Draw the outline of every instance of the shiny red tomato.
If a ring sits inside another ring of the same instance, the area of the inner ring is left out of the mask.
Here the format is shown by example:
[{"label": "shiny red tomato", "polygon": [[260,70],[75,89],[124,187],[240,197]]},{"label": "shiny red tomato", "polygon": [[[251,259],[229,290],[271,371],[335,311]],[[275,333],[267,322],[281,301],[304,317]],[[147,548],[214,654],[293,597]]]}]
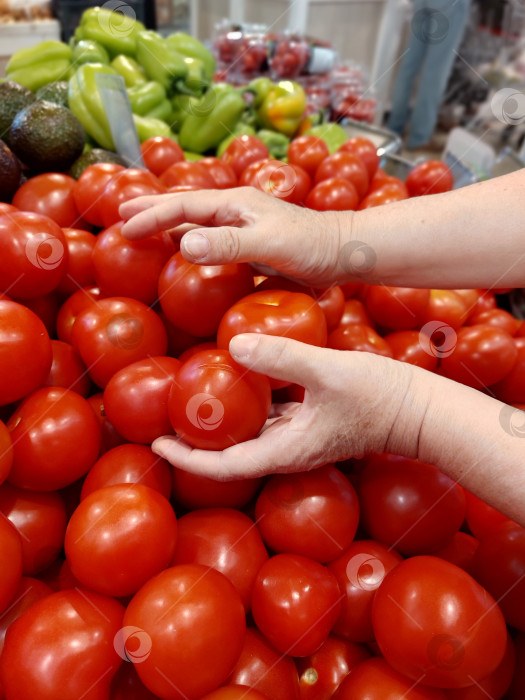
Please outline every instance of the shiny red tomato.
[{"label": "shiny red tomato", "polygon": [[35,603],[11,625],[7,633],[1,661],[2,681],[7,698],[16,698],[20,700],[55,700],[59,697],[68,700],[105,700],[109,697],[109,689],[112,678],[122,661],[114,647],[114,639],[122,625],[124,609],[117,601],[86,590],[68,590],[51,594]]},{"label": "shiny red tomato", "polygon": [[229,189],[237,186],[238,179],[235,171],[231,165],[222,159],[214,157],[206,157],[199,161],[200,164],[207,168],[215,183],[215,187],[218,189]]},{"label": "shiny red tomato", "polygon": [[159,177],[174,163],[186,160],[181,146],[173,140],[167,137],[159,136],[155,136],[147,139],[141,145],[141,150],[144,162],[150,172]]},{"label": "shiny red tomato", "polygon": [[64,228],[63,232],[66,239],[68,251],[68,261],[66,273],[57,288],[58,293],[70,295],[80,289],[95,284],[94,271],[92,261],[92,256],[97,238],[91,233],[85,230],[70,228]]},{"label": "shiny red tomato", "polygon": [[31,311],[22,305],[12,301],[0,300],[0,405],[9,404],[22,398],[38,388],[43,384],[50,371],[52,360],[52,351],[49,336],[41,320]]},{"label": "shiny red tomato", "polygon": [[475,553],[479,545],[479,540],[465,532],[458,531],[444,547],[433,553],[434,555],[443,559],[463,569],[468,573],[473,575]]},{"label": "shiny red tomato", "polygon": [[221,158],[224,162],[231,166],[237,178],[239,178],[244,170],[253,163],[269,158],[269,152],[267,147],[257,136],[245,134],[235,137],[230,143],[222,155]]},{"label": "shiny red tomato", "polygon": [[112,376],[123,367],[149,356],[165,355],[167,348],[167,335],[161,320],[156,313],[139,301],[123,297],[109,297],[89,306],[77,316],[72,330],[71,341],[88,367],[90,376],[97,385],[104,388]]},{"label": "shiny red tomato", "polygon": [[501,525],[513,522],[506,516],[490,505],[486,503],[466,489],[464,489],[466,500],[466,524],[475,537],[480,540],[490,535],[498,529]]},{"label": "shiny red tomato", "polygon": [[179,251],[170,258],[163,268],[158,281],[158,294],[161,306],[168,319],[177,327],[194,336],[201,337],[212,335],[216,332],[222,317],[235,302],[252,292],[254,288],[252,271],[248,263],[230,263],[223,265],[199,265],[188,262]]},{"label": "shiny red tomato", "polygon": [[31,178],[20,186],[13,198],[13,205],[23,212],[34,212],[49,217],[61,227],[75,227],[79,221],[80,215],[76,207],[73,192],[76,182],[73,178],[63,173],[44,173]]},{"label": "shiny red tomato", "polygon": [[390,347],[392,351],[394,359],[421,367],[429,371],[435,370],[438,363],[438,357],[427,352],[420,342],[420,336],[418,331],[412,330],[403,330],[388,335],[384,338]]},{"label": "shiny red tomato", "polygon": [[0,513],[0,563],[2,574],[0,578],[0,614],[4,612],[12,601],[15,593],[20,583],[23,567],[23,554],[20,534],[14,525],[10,522],[6,516]]},{"label": "shiny red tomato", "polygon": [[[129,603],[124,619],[124,630],[131,628],[138,629],[134,647],[132,632],[124,638],[124,648],[136,665],[137,672],[148,689],[166,700],[196,700],[226,681],[241,653],[245,631],[245,617],[243,605],[237,592],[226,576],[213,569],[199,565],[178,565],[160,573],[145,584]],[[137,638],[140,643],[141,656],[135,654]]]},{"label": "shiny red tomato", "polygon": [[269,162],[270,158],[263,158],[262,160],[258,160],[251,163],[242,171],[239,177],[239,186],[253,186],[253,181],[262,165]]},{"label": "shiny red tomato", "polygon": [[227,685],[215,690],[203,697],[202,700],[270,700],[269,696],[264,695],[258,691],[241,685]]},{"label": "shiny red tomato", "polygon": [[311,188],[312,184],[310,177],[307,172],[297,165],[288,164],[278,160],[270,159],[265,161],[261,161],[258,168],[254,172],[253,178],[248,184],[272,196],[282,200],[296,204],[302,204],[305,200]]},{"label": "shiny red tomato", "polygon": [[105,410],[103,400],[103,392],[93,394],[87,399],[98,421],[101,432],[101,444],[99,454],[101,455],[113,448],[126,442],[124,438],[118,433],[105,414]]},{"label": "shiny red tomato", "polygon": [[3,421],[0,420],[0,484],[4,482],[10,472],[13,460],[13,451],[11,438],[8,430]]},{"label": "shiny red tomato", "polygon": [[336,578],[325,566],[306,557],[292,554],[278,554],[267,561],[260,569],[255,582],[252,599],[252,615],[257,626],[274,647],[282,653],[300,657],[309,655],[315,652],[327,638],[339,615],[342,597]]},{"label": "shiny red tomato", "polygon": [[44,295],[56,288],[66,273],[68,264],[68,254],[66,238],[60,227],[51,218],[37,213],[15,212],[0,217],[0,291],[8,292],[10,297],[17,299],[28,299]]},{"label": "shiny red tomato", "polygon": [[99,453],[101,436],[97,419],[87,401],[76,392],[61,388],[56,387],[40,389],[29,396],[14,412],[7,425],[13,441],[14,461],[9,477],[9,482],[21,488],[38,491],[52,491],[69,485],[84,475],[95,462]]},{"label": "shiny red tomato", "polygon": [[85,398],[90,394],[91,384],[86,367],[77,352],[70,344],[57,340],[51,340],[52,354],[53,356],[51,368],[47,378],[43,383],[44,386],[53,387],[61,387],[75,391]]},{"label": "shiny red tomato", "polygon": [[367,169],[370,179],[373,178],[379,166],[379,158],[376,145],[369,139],[362,137],[352,137],[343,143],[339,150],[341,152],[348,152],[358,156],[361,160]]},{"label": "shiny red tomato", "polygon": [[115,446],[109,450],[97,460],[86,476],[82,486],[81,501],[96,490],[115,484],[133,484],[138,483],[156,490],[166,498],[170,499],[172,477],[170,468],[167,462],[153,453],[150,448],[143,445],[129,444]]},{"label": "shiny red tomato", "polygon": [[312,179],[314,178],[316,170],[323,160],[329,156],[329,149],[325,142],[321,139],[313,135],[306,134],[297,137],[291,141],[288,147],[287,154],[289,164],[297,165],[304,169]]},{"label": "shiny red tomato", "polygon": [[493,309],[489,309],[468,318],[468,325],[482,325],[502,329],[512,336],[516,335],[521,325],[521,321],[513,316],[512,314],[502,309],[495,308]]},{"label": "shiny red tomato", "polygon": [[361,509],[361,523],[371,537],[395,548],[403,554],[408,555],[431,553],[443,547],[459,529],[464,520],[466,505],[463,489],[434,466],[417,460],[389,455],[377,455],[371,457],[359,476],[357,486]]},{"label": "shiny red tomato", "polygon": [[359,323],[355,323],[337,327],[328,337],[327,346],[339,350],[348,350],[369,352],[381,355],[385,357],[392,357],[392,351],[386,341],[374,330],[370,327]]},{"label": "shiny red tomato", "polygon": [[430,160],[415,166],[410,172],[406,179],[406,185],[411,197],[447,192],[453,189],[454,183],[454,179],[451,170],[444,162],[435,160]]},{"label": "shiny red tomato", "polygon": [[169,418],[174,429],[179,436],[191,445],[198,448],[221,450],[232,445],[255,437],[267,419],[271,404],[271,393],[269,380],[265,376],[245,369],[234,361],[228,351],[219,349],[203,351],[195,355],[182,365],[170,390],[168,401]]},{"label": "shiny red tomato", "polygon": [[374,328],[374,323],[370,317],[362,301],[352,298],[347,298],[344,305],[343,314],[340,320],[339,326],[345,326],[355,324],[367,325]]},{"label": "shiny red tomato", "polygon": [[119,208],[122,203],[139,196],[162,194],[166,192],[166,187],[152,172],[138,168],[128,168],[115,174],[106,182],[98,203],[98,210],[101,214],[103,226],[107,228],[120,221]]},{"label": "shiny red tomato", "polygon": [[478,315],[486,311],[497,308],[497,301],[493,292],[489,290],[476,289],[472,290],[457,289],[453,291],[462,298],[467,308],[466,312],[468,318]]},{"label": "shiny red tomato", "polygon": [[369,192],[362,200],[358,208],[360,210],[366,209],[387,204],[398,201],[401,201],[408,198],[408,194],[396,184],[390,184],[388,183],[381,187]]},{"label": "shiny red tomato", "polygon": [[173,490],[175,500],[184,507],[189,509],[215,507],[227,507],[241,509],[249,503],[259,488],[262,482],[262,478],[255,478],[235,480],[220,482],[213,479],[191,473],[173,467]]},{"label": "shiny red tomato", "polygon": [[212,176],[205,167],[198,162],[182,161],[173,164],[167,168],[160,177],[160,182],[164,187],[169,188],[180,185],[187,186],[197,189],[215,189],[215,182]]},{"label": "shiny red tomato", "polygon": [[81,216],[88,222],[99,227],[103,226],[102,212],[100,208],[100,200],[104,190],[105,186],[114,175],[126,169],[121,165],[110,163],[97,163],[87,167],[82,173],[73,188],[73,194],[76,207]]},{"label": "shiny red tomato", "polygon": [[205,342],[197,343],[180,354],[178,358],[179,362],[183,363],[190,359],[194,355],[203,350],[216,350],[217,346],[216,342],[212,341],[207,341]]},{"label": "shiny red tomato", "polygon": [[355,186],[359,200],[364,198],[368,190],[370,178],[366,167],[360,157],[352,153],[342,151],[338,151],[324,159],[317,169],[315,175],[315,184],[327,179],[336,177],[345,179],[349,181]]},{"label": "shiny red tomato", "polygon": [[469,312],[465,298],[453,290],[439,290],[431,289],[427,306],[420,320],[420,325],[438,321],[448,326],[456,331],[463,325],[468,316]]},{"label": "shiny red tomato", "polygon": [[378,168],[373,176],[370,181],[369,192],[371,192],[387,184],[397,183],[404,186],[404,183],[398,178],[388,174],[382,168]]},{"label": "shiny red tomato", "polygon": [[320,562],[331,561],[349,546],[355,535],[359,519],[359,505],[354,488],[343,474],[330,464],[312,471],[294,474],[273,475],[266,484],[256,501],[255,518],[262,536],[269,549],[278,553],[283,552],[303,555]]},{"label": "shiny red tomato", "polygon": [[365,302],[368,313],[379,325],[392,330],[409,330],[419,327],[430,299],[430,293],[428,289],[419,289],[400,287],[392,287],[381,285],[370,285],[366,291]]},{"label": "shiny red tomato", "polygon": [[93,286],[80,289],[66,299],[60,308],[56,320],[57,334],[59,339],[67,343],[71,343],[72,328],[78,314],[103,297],[99,288]]},{"label": "shiny red tomato", "polygon": [[492,389],[498,399],[507,403],[525,403],[525,337],[518,337],[513,340],[518,353],[516,361],[510,370],[503,379],[493,386]]},{"label": "shiny red tomato", "polygon": [[17,207],[14,206],[5,202],[0,202],[0,216],[18,211]]},{"label": "shiny red tomato", "polygon": [[430,556],[416,556],[403,561],[388,573],[375,596],[373,606],[373,625],[377,642],[386,659],[394,668],[414,681],[424,681],[427,685],[449,688],[465,687],[479,681],[495,670],[502,660],[507,645],[507,631],[502,613],[495,601],[474,579],[461,569],[439,558]]}]

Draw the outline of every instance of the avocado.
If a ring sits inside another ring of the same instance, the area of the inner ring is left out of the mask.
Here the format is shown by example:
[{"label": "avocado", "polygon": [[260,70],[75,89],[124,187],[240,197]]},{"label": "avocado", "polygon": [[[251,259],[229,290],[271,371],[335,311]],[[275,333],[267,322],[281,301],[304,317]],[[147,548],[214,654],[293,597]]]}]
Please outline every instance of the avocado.
[{"label": "avocado", "polygon": [[79,121],[67,108],[45,101],[36,101],[17,114],[11,126],[10,133],[10,145],[12,149],[24,165],[37,172],[54,171],[62,172],[67,170],[83,151],[85,140],[84,131]]},{"label": "avocado", "polygon": [[84,153],[74,162],[69,171],[69,175],[77,180],[85,169],[89,166],[100,162],[115,163],[126,167],[126,162],[116,153],[99,148],[94,148]]},{"label": "avocado", "polygon": [[37,99],[43,100],[66,107],[68,107],[68,97],[69,85],[68,81],[57,81],[48,84],[40,88],[36,93]]},{"label": "avocado", "polygon": [[10,202],[13,196],[19,187],[21,176],[21,167],[20,163],[15,155],[4,142],[0,139],[0,201]]},{"label": "avocado", "polygon": [[32,103],[36,101],[36,96],[27,88],[13,81],[6,81],[0,84],[0,138],[9,144],[9,131],[13,120],[17,113]]}]

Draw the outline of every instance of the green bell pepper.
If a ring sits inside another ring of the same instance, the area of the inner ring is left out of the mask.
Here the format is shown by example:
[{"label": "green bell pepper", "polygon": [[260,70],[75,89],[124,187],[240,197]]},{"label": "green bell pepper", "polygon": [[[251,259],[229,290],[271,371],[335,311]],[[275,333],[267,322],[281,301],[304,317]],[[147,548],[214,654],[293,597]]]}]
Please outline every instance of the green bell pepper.
[{"label": "green bell pepper", "polygon": [[216,157],[221,157],[230,144],[237,136],[246,135],[255,135],[255,129],[250,125],[240,120],[233,129],[231,134],[221,141],[217,148],[216,153]]},{"label": "green bell pepper", "polygon": [[179,131],[184,121],[191,112],[193,107],[199,104],[199,98],[184,94],[178,94],[171,98],[171,102],[172,110],[168,121],[171,125],[172,130]]},{"label": "green bell pepper", "polygon": [[51,40],[42,42],[34,46],[18,50],[11,57],[6,66],[7,79],[12,80],[35,92],[40,88],[49,83],[68,79],[72,64],[73,52],[69,45],[58,41]]},{"label": "green bell pepper", "polygon": [[120,54],[115,57],[111,63],[111,65],[117,73],[123,77],[127,88],[132,87],[139,84],[143,84],[147,82],[147,77],[142,67],[132,58],[123,54]]},{"label": "green bell pepper", "polygon": [[272,80],[266,77],[260,77],[251,81],[245,89],[244,92],[251,93],[252,97],[251,105],[254,109],[258,109],[262,104],[269,92],[274,86],[274,84]]},{"label": "green bell pepper", "polygon": [[177,137],[171,130],[168,124],[159,119],[137,115],[133,114],[133,118],[139,139],[141,143],[150,138],[156,136],[163,136],[171,139],[177,142]]},{"label": "green bell pepper", "polygon": [[116,71],[109,66],[101,64],[84,64],[78,68],[70,80],[69,87],[69,108],[81,123],[87,134],[91,137],[103,148],[107,150],[115,150],[114,142],[102,99],[95,77],[97,73],[104,73],[116,76]]},{"label": "green bell pepper", "polygon": [[138,32],[145,30],[144,24],[123,13],[110,10],[103,7],[95,7],[85,10],[81,17],[80,24],[75,33],[75,40],[89,39],[99,43],[113,56],[120,54],[135,56]]},{"label": "green bell pepper", "polygon": [[277,130],[291,137],[296,133],[303,118],[307,104],[306,95],[302,87],[294,81],[284,80],[275,84],[266,91],[257,110],[257,118],[261,128]]},{"label": "green bell pepper", "polygon": [[186,57],[198,59],[203,62],[204,70],[204,79],[208,82],[212,80],[215,70],[215,59],[211,51],[198,40],[191,36],[182,32],[178,32],[168,36],[166,39],[167,43],[176,51]]},{"label": "green bell pepper", "polygon": [[[159,104],[166,99],[166,92],[162,85],[154,81],[136,85],[127,89],[131,107],[133,113],[143,116],[147,114]],[[171,103],[170,110],[171,112]]]},{"label": "green bell pepper", "polygon": [[180,130],[179,141],[183,149],[199,153],[203,153],[216,148],[226,136],[230,134],[239,120],[245,109],[245,103],[241,93],[230,85],[223,83],[218,83],[208,90],[184,121]]},{"label": "green bell pepper", "polygon": [[160,102],[148,112],[145,116],[147,117],[161,120],[165,122],[169,125],[169,121],[171,117],[172,109],[171,102],[167,99],[165,99]]},{"label": "green bell pepper", "polygon": [[334,122],[335,123],[325,123],[311,128],[304,133],[311,134],[320,138],[327,144],[330,154],[335,153],[345,141],[349,139],[348,135],[340,125]]},{"label": "green bell pepper", "polygon": [[174,51],[160,35],[152,31],[138,32],[137,38],[136,59],[144,69],[148,78],[161,84],[170,97],[178,91],[185,92],[185,83],[189,70],[183,56]]},{"label": "green bell pepper", "polygon": [[185,80],[185,86],[190,93],[197,95],[202,95],[205,90],[209,88],[209,80],[206,79],[205,70],[203,62],[199,59],[189,57],[185,57],[184,61],[188,68],[188,73]]},{"label": "green bell pepper", "polygon": [[102,45],[95,41],[85,39],[80,41],[73,47],[73,60],[76,65],[80,65],[86,63],[96,63],[109,64],[109,56],[107,51]]},{"label": "green bell pepper", "polygon": [[204,157],[203,156],[202,154],[196,153],[189,151],[183,151],[185,158],[186,161],[195,162],[200,160]]},{"label": "green bell pepper", "polygon": [[257,131],[256,135],[267,147],[271,157],[280,160],[286,159],[288,147],[290,143],[290,139],[285,134],[271,130],[264,129]]}]

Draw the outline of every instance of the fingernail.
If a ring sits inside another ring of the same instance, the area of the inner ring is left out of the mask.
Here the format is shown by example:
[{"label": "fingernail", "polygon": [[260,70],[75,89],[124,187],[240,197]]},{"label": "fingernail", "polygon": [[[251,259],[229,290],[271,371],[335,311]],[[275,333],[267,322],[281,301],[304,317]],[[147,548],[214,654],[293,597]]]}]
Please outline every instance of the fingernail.
[{"label": "fingernail", "polygon": [[230,342],[229,350],[232,356],[239,359],[248,357],[253,353],[259,342],[259,338],[257,334],[239,334],[241,335],[234,336]]},{"label": "fingernail", "polygon": [[209,251],[210,245],[207,237],[199,233],[188,233],[183,238],[181,242],[184,251],[188,253],[193,259],[198,260],[204,258]]}]

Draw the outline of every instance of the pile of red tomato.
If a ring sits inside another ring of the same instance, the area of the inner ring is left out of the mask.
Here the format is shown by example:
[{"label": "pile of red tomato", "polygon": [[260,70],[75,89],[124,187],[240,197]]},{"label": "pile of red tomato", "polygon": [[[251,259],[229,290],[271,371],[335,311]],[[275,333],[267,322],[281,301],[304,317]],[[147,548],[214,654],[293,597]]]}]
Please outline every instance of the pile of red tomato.
[{"label": "pile of red tomato", "polygon": [[[332,157],[320,150],[314,163],[309,136],[291,142],[288,164],[269,160],[255,141],[247,152],[234,141],[223,158],[187,163],[174,145],[161,138],[143,146],[148,172],[106,164],[91,165],[77,182],[58,173],[36,176],[20,188],[11,205],[0,206],[0,696],[10,700],[137,700],[151,698],[225,700],[486,700],[517,700],[525,697],[525,530],[429,465],[392,455],[375,455],[302,473],[220,483],[173,468],[148,447],[155,438],[175,431],[193,445],[215,450],[256,435],[266,419],[272,401],[302,400],[303,390],[239,368],[226,351],[231,337],[244,330],[284,334],[318,346],[374,352],[435,371],[519,406],[525,399],[525,326],[497,305],[494,293],[484,290],[424,290],[350,284],[322,290],[256,277],[248,264],[200,266],[186,262],[167,232],[133,243],[122,238],[118,204],[140,194],[250,184],[286,200],[319,208],[363,208],[415,194],[418,182],[402,183],[379,172],[370,146],[354,140]],[[447,172],[430,181],[424,168],[419,193],[442,189]]]}]

